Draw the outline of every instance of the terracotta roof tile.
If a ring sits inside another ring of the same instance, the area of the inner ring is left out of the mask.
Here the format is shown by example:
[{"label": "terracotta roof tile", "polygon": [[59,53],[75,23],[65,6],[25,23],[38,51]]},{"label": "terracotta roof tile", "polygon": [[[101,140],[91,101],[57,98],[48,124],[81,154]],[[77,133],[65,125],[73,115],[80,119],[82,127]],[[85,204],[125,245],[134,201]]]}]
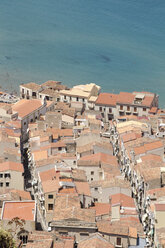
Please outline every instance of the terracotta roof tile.
[{"label": "terracotta roof tile", "polygon": [[44,193],[54,192],[58,192],[58,190],[60,187],[59,181],[57,180],[49,180],[45,181],[42,181],[42,186]]},{"label": "terracotta roof tile", "polygon": [[124,207],[127,207],[136,208],[135,205],[133,198],[124,194],[120,193],[116,194],[110,196],[111,200],[111,204],[112,206],[118,204],[119,204]]},{"label": "terracotta roof tile", "polygon": [[35,162],[36,161],[43,160],[48,158],[48,151],[46,150],[42,151],[35,151],[32,153],[34,157]]},{"label": "terracotta roof tile", "polygon": [[76,193],[75,195],[71,194],[64,195],[62,194],[58,194],[56,198],[54,210],[54,221],[57,221],[71,219],[78,219],[82,221],[89,222],[95,222],[95,211],[90,209],[82,209],[80,206],[80,200],[78,195]]},{"label": "terracotta roof tile", "polygon": [[112,206],[108,203],[95,203],[95,206],[91,208],[94,209],[95,209],[96,213],[96,216],[109,215],[110,215],[111,207]]},{"label": "terracotta roof tile", "polygon": [[17,112],[18,112],[19,117],[23,118],[34,111],[38,109],[42,106],[42,104],[41,100],[35,99],[28,100],[24,99],[21,100],[13,105],[12,104],[12,109]]},{"label": "terracotta roof tile", "polygon": [[10,161],[5,161],[7,162],[0,163],[0,172],[11,170],[11,171],[15,171],[22,172],[23,174],[24,170],[23,165],[20,163],[18,163]]},{"label": "terracotta roof tile", "polygon": [[33,82],[28,82],[30,83],[22,84],[21,86],[32,90],[37,91],[42,88],[41,87],[41,86]]},{"label": "terracotta roof tile", "polygon": [[105,93],[100,93],[96,101],[96,105],[102,105],[106,106],[104,105],[112,106],[116,106],[116,101],[118,97],[119,96],[115,94]]},{"label": "terracotta roof tile", "polygon": [[88,182],[75,182],[76,187],[77,191],[77,193],[82,195],[91,196],[90,188]]},{"label": "terracotta roof tile", "polygon": [[22,200],[31,200],[32,199],[30,194],[31,193],[26,191],[20,190],[12,189],[9,191],[13,194],[14,194],[18,195],[21,199]]},{"label": "terracotta roof tile", "polygon": [[56,174],[55,168],[52,168],[52,169],[41,172],[39,174],[41,181],[44,182],[42,181],[52,180],[52,178],[56,178],[57,172]]},{"label": "terracotta roof tile", "polygon": [[100,153],[93,154],[84,156],[79,159],[79,161],[87,161],[98,162],[106,164],[109,164],[117,166],[118,164],[117,160],[115,156],[103,153],[100,152]]},{"label": "terracotta roof tile", "polygon": [[117,103],[124,104],[132,104],[134,100],[135,96],[131,93],[125,92],[120,92],[117,98]]},{"label": "terracotta roof tile", "polygon": [[14,201],[16,202],[11,201],[9,202],[4,202],[3,208],[2,211],[2,219],[5,220],[10,220],[15,217],[19,217],[21,219],[33,221],[35,220],[35,201]]},{"label": "terracotta roof tile", "polygon": [[95,234],[88,238],[79,242],[78,247],[79,248],[101,248],[99,247],[104,248],[114,248],[114,245],[110,243],[105,239],[98,233]]}]

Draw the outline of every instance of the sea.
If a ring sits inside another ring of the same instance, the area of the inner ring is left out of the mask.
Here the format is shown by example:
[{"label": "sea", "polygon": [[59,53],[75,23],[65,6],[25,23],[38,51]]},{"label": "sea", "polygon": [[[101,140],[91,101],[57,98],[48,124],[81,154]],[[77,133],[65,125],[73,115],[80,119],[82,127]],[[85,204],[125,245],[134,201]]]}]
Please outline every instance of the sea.
[{"label": "sea", "polygon": [[102,87],[102,92],[118,93],[121,91],[148,91],[158,93],[161,107],[165,108],[165,0],[0,0],[0,84],[3,89],[10,91],[18,90],[21,83],[34,82],[41,83],[51,79],[61,81],[70,87],[77,84],[96,83]]}]

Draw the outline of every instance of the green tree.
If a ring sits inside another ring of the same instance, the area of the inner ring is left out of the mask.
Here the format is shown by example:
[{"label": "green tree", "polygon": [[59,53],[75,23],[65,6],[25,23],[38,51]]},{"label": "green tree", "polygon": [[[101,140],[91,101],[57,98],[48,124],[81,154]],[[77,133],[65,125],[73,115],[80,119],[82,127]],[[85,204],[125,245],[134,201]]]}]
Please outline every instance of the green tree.
[{"label": "green tree", "polygon": [[6,231],[2,229],[0,229],[0,248],[16,248],[15,243],[15,242],[12,237],[11,234]]}]

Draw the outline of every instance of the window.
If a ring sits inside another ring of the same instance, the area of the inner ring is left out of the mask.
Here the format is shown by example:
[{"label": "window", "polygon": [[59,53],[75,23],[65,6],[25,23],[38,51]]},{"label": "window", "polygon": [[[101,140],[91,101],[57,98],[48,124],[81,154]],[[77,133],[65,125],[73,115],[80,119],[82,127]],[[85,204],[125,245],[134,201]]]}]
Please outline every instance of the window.
[{"label": "window", "polygon": [[9,182],[6,182],[6,187],[9,187]]},{"label": "window", "polygon": [[121,238],[119,237],[118,236],[116,241],[117,245],[121,246]]},{"label": "window", "polygon": [[42,95],[40,95],[40,98],[42,98]]},{"label": "window", "polygon": [[28,235],[20,235],[20,239],[23,243],[23,244],[27,243],[28,237]]},{"label": "window", "polygon": [[102,107],[99,107],[99,110],[102,111]]},{"label": "window", "polygon": [[10,173],[5,173],[5,178],[10,178]]},{"label": "window", "polygon": [[79,98],[77,96],[76,100],[79,101]]},{"label": "window", "polygon": [[83,97],[82,101],[85,102],[85,99]]},{"label": "window", "polygon": [[91,171],[91,175],[94,175],[94,171]]},{"label": "window", "polygon": [[121,110],[123,110],[123,106],[121,104],[120,109]]},{"label": "window", "polygon": [[24,94],[24,89],[22,89],[22,94]]},{"label": "window", "polygon": [[48,210],[53,210],[53,204],[48,204]]},{"label": "window", "polygon": [[1,181],[0,186],[1,187],[3,187],[3,183]]},{"label": "window", "polygon": [[32,92],[32,96],[36,97],[36,92]]},{"label": "window", "polygon": [[3,174],[1,172],[0,177],[1,178],[3,178]]},{"label": "window", "polygon": [[66,100],[66,96],[64,96],[65,101]]},{"label": "window", "polygon": [[26,125],[26,122],[24,122],[24,125]]},{"label": "window", "polygon": [[97,186],[96,188],[94,188],[95,191],[99,191],[98,190]]},{"label": "window", "polygon": [[137,107],[134,107],[134,112],[137,112]]},{"label": "window", "polygon": [[94,202],[98,202],[98,199],[96,198],[94,198]]},{"label": "window", "polygon": [[91,178],[91,181],[93,181],[93,178]]},{"label": "window", "polygon": [[112,109],[110,107],[109,109],[109,113],[112,113]]},{"label": "window", "polygon": [[61,151],[62,149],[62,147],[58,147],[58,151]]},{"label": "window", "polygon": [[76,161],[73,161],[74,166],[76,163]]},{"label": "window", "polygon": [[70,102],[72,99],[72,97],[70,97]]},{"label": "window", "polygon": [[146,111],[146,108],[143,108],[143,111]]},{"label": "window", "polygon": [[127,111],[130,111],[130,106],[127,106]]},{"label": "window", "polygon": [[32,124],[33,120],[33,119],[31,119],[30,121]]},{"label": "window", "polygon": [[48,195],[49,200],[50,199],[53,199],[53,195]]}]

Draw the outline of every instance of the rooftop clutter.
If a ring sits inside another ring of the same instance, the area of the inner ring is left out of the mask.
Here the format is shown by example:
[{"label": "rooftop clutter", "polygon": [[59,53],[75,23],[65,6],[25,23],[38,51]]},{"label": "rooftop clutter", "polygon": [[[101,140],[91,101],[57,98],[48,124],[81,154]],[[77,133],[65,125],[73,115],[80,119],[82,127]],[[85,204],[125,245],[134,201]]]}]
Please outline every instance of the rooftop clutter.
[{"label": "rooftop clutter", "polygon": [[11,221],[14,226],[13,219],[18,218],[22,223],[24,230],[18,230],[14,237],[20,245],[24,243],[24,247],[35,247],[42,246],[47,248],[58,247],[104,247],[152,247],[164,244],[164,224],[163,220],[165,211],[165,194],[164,190],[165,180],[164,153],[164,111],[158,108],[158,97],[155,93],[143,92],[134,92],[130,93],[122,92],[118,94],[100,93],[101,88],[93,83],[75,86],[70,89],[58,81],[50,80],[40,85],[35,83],[20,85],[20,100],[13,104],[5,103],[0,106],[2,114],[0,120],[0,202],[2,227],[6,228]]}]

